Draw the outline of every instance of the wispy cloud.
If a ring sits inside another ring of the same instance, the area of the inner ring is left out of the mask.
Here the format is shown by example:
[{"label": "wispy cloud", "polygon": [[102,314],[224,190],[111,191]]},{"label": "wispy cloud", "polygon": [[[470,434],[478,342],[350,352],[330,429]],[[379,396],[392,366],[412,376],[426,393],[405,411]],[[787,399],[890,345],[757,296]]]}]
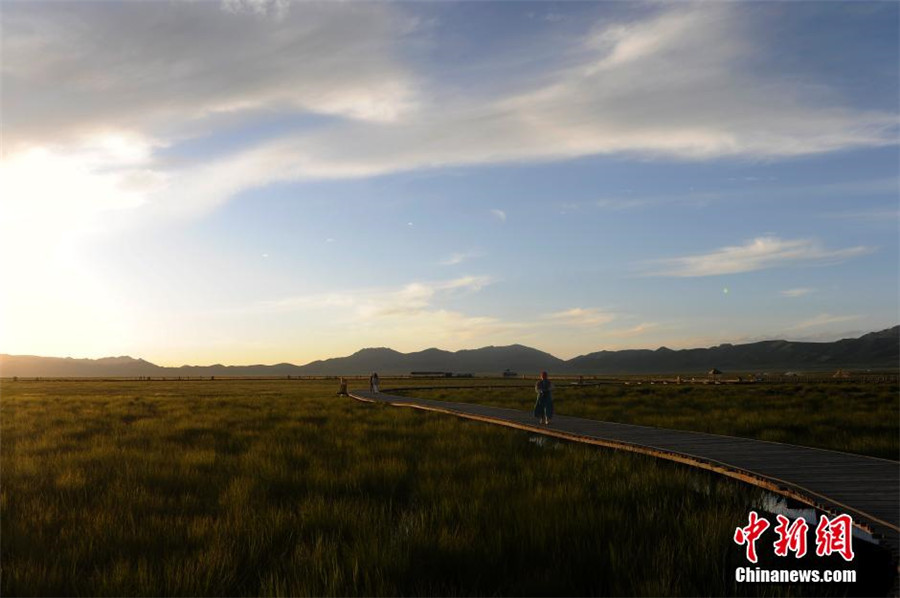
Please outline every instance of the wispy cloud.
[{"label": "wispy cloud", "polygon": [[398,290],[378,293],[373,292],[359,299],[356,308],[356,315],[362,319],[371,319],[392,316],[417,314],[430,309],[433,303],[437,297],[462,292],[475,292],[480,290],[491,282],[491,278],[484,276],[467,276],[446,281],[436,282],[416,282],[408,284]]},{"label": "wispy cloud", "polygon": [[[14,116],[5,127],[7,152],[22,144],[60,144],[102,132],[131,131],[175,143],[186,134],[201,134],[224,116],[249,116],[258,109],[296,110],[383,122],[393,121],[416,106],[414,76],[394,56],[395,47],[408,31],[409,18],[389,7],[372,5],[337,6],[308,4],[289,12],[281,0],[233,0],[218,7],[214,3],[130,4],[110,13],[108,6],[87,4],[8,6],[4,11],[4,81],[16,82],[5,90],[4,114]],[[256,18],[277,13],[285,18]],[[109,52],[111,45],[123,51]]]},{"label": "wispy cloud", "polygon": [[551,23],[555,23],[567,20],[567,16],[563,14],[550,11],[543,13],[538,13],[531,11],[526,14],[527,18],[534,20],[539,20]]},{"label": "wispy cloud", "polygon": [[[278,300],[259,302],[241,309],[224,312],[218,315],[230,317],[237,313],[272,314],[305,313],[316,322],[329,322],[330,326],[352,326],[362,337],[384,335],[389,329],[391,338],[401,338],[403,346],[412,347],[443,340],[450,346],[459,346],[460,341],[473,339],[477,342],[521,342],[532,338],[539,346],[546,342],[545,334],[561,328],[586,334],[580,341],[588,348],[594,348],[594,340],[589,337],[590,331],[618,319],[619,315],[605,309],[576,307],[525,319],[509,319],[488,315],[468,313],[449,307],[458,296],[477,292],[494,282],[488,276],[468,276],[438,281],[417,281],[393,288],[366,288],[327,293],[286,297]],[[643,323],[625,330],[613,331],[612,336],[622,337],[636,336],[657,325],[653,323]]]},{"label": "wispy cloud", "polygon": [[659,203],[659,200],[654,198],[630,198],[615,197],[611,198],[605,198],[596,200],[593,204],[602,209],[616,211],[632,210],[649,206]]},{"label": "wispy cloud", "polygon": [[790,330],[801,330],[825,326],[830,324],[846,322],[860,319],[862,315],[833,315],[826,313],[822,313],[810,319],[801,322],[791,327]]},{"label": "wispy cloud", "polygon": [[274,300],[262,301],[240,310],[253,313],[282,312],[340,308],[351,314],[354,319],[363,320],[375,319],[383,317],[417,313],[431,309],[435,301],[461,293],[476,292],[493,282],[489,276],[464,276],[457,278],[439,281],[420,281],[412,282],[397,288],[364,288],[318,294],[292,296]]},{"label": "wispy cloud", "polygon": [[811,288],[795,288],[779,291],[782,296],[793,298],[800,297],[815,292],[815,289]]},{"label": "wispy cloud", "polygon": [[611,330],[605,333],[605,336],[620,338],[628,338],[642,335],[647,332],[656,329],[659,325],[659,323],[653,322],[643,322],[630,328]]},{"label": "wispy cloud", "polygon": [[[292,179],[282,164],[269,174],[252,147],[260,138],[231,146],[211,159],[176,158],[165,152],[194,140],[251,128],[277,114],[309,119],[313,114],[344,122],[394,123],[418,109],[416,76],[394,54],[411,29],[411,19],[388,6],[307,4],[290,12],[285,0],[227,0],[219,5],[210,2],[128,3],[111,12],[104,4],[78,3],[4,6],[2,68],[4,137],[2,193],[12,212],[33,211],[42,215],[36,225],[19,219],[17,227],[37,233],[61,227],[71,237],[74,214],[75,229],[106,230],[125,221],[140,226],[158,217],[201,216],[244,189],[275,181]],[[4,249],[15,246],[8,235],[1,234]],[[53,240],[56,234],[33,234]]]},{"label": "wispy cloud", "polygon": [[821,214],[822,218],[846,220],[869,221],[885,223],[895,227],[900,219],[900,211],[895,207],[889,208],[877,208],[849,211],[833,212]]},{"label": "wispy cloud", "polygon": [[[756,201],[760,199],[760,189],[744,185],[737,187],[692,189],[683,191],[672,190],[664,194],[642,195],[621,194],[598,198],[592,204],[598,208],[613,211],[623,211],[650,208],[666,205],[679,205],[699,208],[707,206],[714,202],[737,201]],[[875,178],[868,179],[826,183],[781,184],[766,186],[765,196],[767,200],[804,201],[847,196],[864,197],[895,195],[898,191],[896,178]],[[824,213],[817,216],[822,218],[879,219],[897,219],[900,214],[895,208],[885,208]]]},{"label": "wispy cloud", "polygon": [[492,215],[502,222],[505,222],[507,218],[507,215],[505,211],[498,209],[492,209],[491,212]]},{"label": "wispy cloud", "polygon": [[398,348],[422,347],[423,343],[431,344],[438,343],[461,348],[460,343],[474,339],[498,338],[526,328],[525,324],[496,317],[466,313],[446,306],[454,297],[479,291],[493,281],[488,276],[466,276],[448,280],[412,282],[396,288],[373,288],[355,289],[330,293],[295,296],[272,301],[265,301],[240,309],[242,313],[266,314],[283,312],[303,312],[328,314],[327,318],[317,315],[311,315],[317,327],[341,327],[352,326],[361,343],[374,342],[388,334]]},{"label": "wispy cloud", "polygon": [[546,319],[560,322],[567,325],[578,326],[596,326],[608,323],[617,318],[613,313],[597,308],[584,308],[576,307],[570,309],[552,313],[545,315]]},{"label": "wispy cloud", "polygon": [[442,265],[447,266],[458,265],[468,260],[479,257],[483,255],[481,252],[462,252],[458,253],[454,253],[439,262]]},{"label": "wispy cloud", "polygon": [[755,238],[740,246],[731,246],[720,248],[709,253],[683,257],[655,260],[656,269],[648,275],[655,276],[686,277],[697,277],[739,273],[798,264],[836,264],[874,251],[871,247],[859,246],[835,250],[826,249],[818,241],[810,239],[784,240],[773,236]]},{"label": "wispy cloud", "polygon": [[593,31],[559,51],[568,62],[543,64],[541,73],[511,74],[507,85],[487,86],[479,94],[448,96],[404,56],[404,44],[429,35],[401,5],[376,3],[303,4],[303,10],[289,10],[281,0],[226,0],[226,11],[206,3],[130,3],[111,13],[98,3],[13,3],[4,12],[4,106],[6,151],[10,154],[51,145],[60,148],[111,132],[130,134],[155,147],[176,147],[184,140],[210,134],[223,125],[250,125],[265,111],[332,116],[320,126],[289,130],[199,165],[168,161],[155,152],[139,165],[157,183],[141,192],[145,212],[198,214],[215,207],[241,191],[275,182],[364,177],[396,172],[453,166],[567,159],[598,154],[619,154],[701,160],[733,156],[769,157],[802,155],[896,143],[896,115],[823,103],[822,94],[806,95],[791,83],[742,66],[747,55],[761,51],[742,7],[736,3],[655,5],[640,18],[598,21]]},{"label": "wispy cloud", "polygon": [[285,17],[290,7],[290,0],[222,0],[221,6],[224,11],[235,14],[246,13],[250,13],[262,17],[271,17],[277,19],[281,19]]}]

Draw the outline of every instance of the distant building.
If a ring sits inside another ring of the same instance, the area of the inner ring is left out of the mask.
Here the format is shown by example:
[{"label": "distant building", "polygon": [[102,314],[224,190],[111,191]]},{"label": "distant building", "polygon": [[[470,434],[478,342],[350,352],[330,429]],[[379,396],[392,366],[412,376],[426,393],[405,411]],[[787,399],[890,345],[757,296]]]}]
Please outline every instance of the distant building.
[{"label": "distant building", "polygon": [[513,371],[509,369],[505,369],[503,373],[503,377],[508,377],[506,378],[512,377],[516,377],[518,376],[517,372]]},{"label": "distant building", "polygon": [[475,375],[471,373],[457,373],[441,371],[414,371],[409,373],[411,377],[433,378],[438,377],[449,378],[453,377],[462,378],[471,378]]}]

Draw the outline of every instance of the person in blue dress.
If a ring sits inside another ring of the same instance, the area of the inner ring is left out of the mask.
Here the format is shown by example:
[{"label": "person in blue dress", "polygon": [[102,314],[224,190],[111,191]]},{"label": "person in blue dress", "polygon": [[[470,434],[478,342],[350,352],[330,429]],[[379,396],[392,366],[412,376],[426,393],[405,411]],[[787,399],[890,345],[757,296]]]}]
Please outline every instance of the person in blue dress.
[{"label": "person in blue dress", "polygon": [[548,378],[547,372],[543,371],[535,386],[535,390],[537,394],[537,398],[534,409],[534,417],[540,419],[541,424],[549,425],[553,416],[553,410],[552,391],[553,387],[552,383]]}]

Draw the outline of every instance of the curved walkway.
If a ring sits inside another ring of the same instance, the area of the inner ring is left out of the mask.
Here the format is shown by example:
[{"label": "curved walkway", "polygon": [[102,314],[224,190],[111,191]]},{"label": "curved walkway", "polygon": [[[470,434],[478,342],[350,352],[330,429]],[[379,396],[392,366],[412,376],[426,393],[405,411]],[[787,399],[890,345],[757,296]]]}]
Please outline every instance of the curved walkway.
[{"label": "curved walkway", "polygon": [[872,457],[766,441],[645,426],[622,424],[557,415],[550,426],[539,425],[529,412],[467,403],[457,403],[362,391],[350,391],[350,397],[361,401],[409,407],[444,413],[564,439],[646,454],[703,468],[759,486],[833,514],[850,513],[856,525],[882,540],[896,553],[900,544],[900,463]]}]

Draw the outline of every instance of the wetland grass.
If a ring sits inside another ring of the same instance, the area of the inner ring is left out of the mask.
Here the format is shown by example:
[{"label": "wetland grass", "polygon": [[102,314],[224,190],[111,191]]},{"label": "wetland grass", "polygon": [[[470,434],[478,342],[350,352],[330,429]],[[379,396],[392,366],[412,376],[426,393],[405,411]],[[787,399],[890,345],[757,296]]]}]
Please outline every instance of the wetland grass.
[{"label": "wetland grass", "polygon": [[[731,541],[735,526],[745,524],[748,511],[761,501],[760,491],[734,481],[642,456],[553,441],[533,442],[529,434],[437,414],[360,403],[336,396],[333,382],[216,380],[201,382],[3,382],[0,406],[0,561],[3,595],[832,595],[886,593],[892,574],[878,556],[857,559],[861,583],[845,585],[734,584],[734,568],[745,564],[742,550]],[[847,568],[819,558],[816,567]]]}]

